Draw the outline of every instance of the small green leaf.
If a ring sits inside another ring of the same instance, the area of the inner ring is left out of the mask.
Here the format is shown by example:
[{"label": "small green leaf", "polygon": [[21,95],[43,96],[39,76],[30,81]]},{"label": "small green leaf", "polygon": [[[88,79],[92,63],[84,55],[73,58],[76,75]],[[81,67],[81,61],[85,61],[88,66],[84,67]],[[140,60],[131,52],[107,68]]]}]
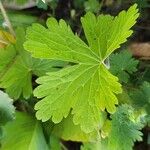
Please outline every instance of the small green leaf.
[{"label": "small green leaf", "polygon": [[134,147],[134,142],[137,141],[141,141],[142,139],[142,132],[138,130],[141,130],[143,126],[142,126],[140,122],[137,122],[135,118],[134,117],[134,113],[133,108],[127,105],[123,105],[118,108],[118,110],[112,116],[112,126],[111,131],[108,137],[108,145],[111,150],[132,150],[133,145]]},{"label": "small green leaf", "polygon": [[135,72],[136,70],[137,72],[137,66],[139,62],[139,61],[134,59],[133,57],[132,59],[132,55],[131,53],[127,51],[124,51],[119,53],[113,54],[110,56],[110,71],[111,73],[119,78],[120,82],[124,82],[127,83],[129,79],[129,75]]},{"label": "small green leaf", "polygon": [[88,11],[86,12],[90,11],[95,13],[99,13],[97,12],[101,9],[101,5],[99,1],[97,0],[89,0],[84,2],[85,11]]},{"label": "small green leaf", "polygon": [[12,121],[14,119],[15,109],[13,105],[13,100],[8,97],[8,95],[1,91],[0,92],[0,126],[1,126],[5,125],[8,121]]},{"label": "small green leaf", "polygon": [[8,97],[8,95],[1,91],[0,92],[0,140],[4,135],[2,126],[6,125],[6,123],[15,119],[15,107],[13,105],[13,100]]},{"label": "small green leaf", "polygon": [[40,8],[46,10],[48,9],[48,7],[46,3],[47,2],[45,2],[42,0],[37,0],[37,4],[36,4],[38,8]]}]

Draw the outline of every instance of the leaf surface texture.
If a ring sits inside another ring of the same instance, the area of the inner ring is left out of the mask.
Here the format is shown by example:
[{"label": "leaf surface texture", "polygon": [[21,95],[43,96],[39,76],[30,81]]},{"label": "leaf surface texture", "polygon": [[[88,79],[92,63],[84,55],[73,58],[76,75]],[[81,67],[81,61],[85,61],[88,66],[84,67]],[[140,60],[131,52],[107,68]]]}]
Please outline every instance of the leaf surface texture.
[{"label": "leaf surface texture", "polygon": [[35,105],[35,109],[37,110],[36,117],[42,121],[46,121],[50,119],[55,123],[59,123],[62,119],[67,117],[69,113],[73,114],[73,121],[75,125],[80,124],[81,130],[87,133],[100,129],[98,125],[101,119],[100,113],[106,109],[109,113],[114,113],[116,109],[115,105],[119,103],[115,95],[121,92],[121,86],[118,82],[118,78],[112,75],[107,69],[103,61],[116,49],[119,48],[121,44],[125,42],[132,32],[130,29],[135,23],[138,16],[136,5],[134,5],[126,11],[122,11],[116,18],[108,15],[102,15],[97,17],[89,11],[81,20],[88,43],[88,45],[80,39],[77,35],[73,33],[69,25],[63,20],[58,21],[53,18],[48,19],[46,28],[38,24],[33,24],[27,31],[27,40],[24,45],[25,49],[31,52],[34,57],[72,62],[74,65],[65,68],[57,72],[49,73],[45,76],[38,78],[37,83],[41,84],[35,89],[34,94],[37,98],[43,99]]}]

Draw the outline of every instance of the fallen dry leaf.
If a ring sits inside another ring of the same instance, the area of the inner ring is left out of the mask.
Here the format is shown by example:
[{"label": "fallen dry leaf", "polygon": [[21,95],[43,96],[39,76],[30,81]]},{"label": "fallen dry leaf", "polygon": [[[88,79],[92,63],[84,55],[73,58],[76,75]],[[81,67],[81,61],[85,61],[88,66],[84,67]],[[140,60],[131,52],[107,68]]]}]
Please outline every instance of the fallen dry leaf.
[{"label": "fallen dry leaf", "polygon": [[134,43],[129,46],[129,50],[132,52],[133,56],[142,58],[143,59],[150,59],[150,43],[146,42],[148,43]]}]

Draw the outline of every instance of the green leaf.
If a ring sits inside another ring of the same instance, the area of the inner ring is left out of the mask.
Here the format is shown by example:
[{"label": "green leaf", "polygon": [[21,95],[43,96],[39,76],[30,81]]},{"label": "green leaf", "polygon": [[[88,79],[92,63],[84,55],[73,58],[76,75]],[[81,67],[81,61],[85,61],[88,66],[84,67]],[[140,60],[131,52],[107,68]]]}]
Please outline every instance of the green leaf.
[{"label": "green leaf", "polygon": [[88,11],[86,12],[90,11],[95,13],[99,13],[98,12],[101,8],[100,2],[97,0],[89,0],[84,2],[85,11]]},{"label": "green leaf", "polygon": [[[111,90],[112,87],[115,93],[120,93],[120,85],[116,81],[118,80],[113,76],[102,66],[99,68],[88,66],[80,65],[76,65],[54,73],[49,73],[49,76],[45,76],[38,79],[37,82],[41,84],[34,92],[34,95],[40,98],[46,95],[44,94],[49,95],[41,101],[36,104],[35,109],[39,110],[36,115],[38,119],[42,119],[44,121],[48,120],[52,115],[52,120],[56,123],[61,121],[63,117],[67,117],[71,107],[73,107],[72,114],[74,114],[74,122],[77,126],[77,124],[81,123],[81,129],[87,132],[92,131],[93,127],[98,130],[98,125],[101,119],[100,112],[100,107],[103,111],[106,107],[109,112],[115,111],[115,106],[113,105],[117,103],[117,99]],[[100,91],[106,91],[111,95],[106,95]],[[98,72],[91,76],[95,70]],[[106,83],[107,78],[111,81]],[[99,98],[103,98],[100,100],[101,104],[99,102]],[[99,84],[101,79],[102,85]],[[87,73],[90,76],[86,76]],[[84,85],[82,88],[82,84]],[[89,91],[89,93],[86,92]],[[87,99],[87,101],[84,100]],[[100,72],[101,69],[101,74]],[[58,112],[59,109],[59,114]]]},{"label": "green leaf", "polygon": [[0,48],[2,48],[6,46],[11,43],[15,43],[15,39],[13,35],[8,32],[1,30],[0,31]]},{"label": "green leaf", "polygon": [[[17,36],[17,41],[15,45],[14,46],[12,45],[5,48],[7,49],[1,49],[2,52],[1,59],[3,59],[2,67],[0,79],[0,87],[2,88],[6,88],[7,93],[12,97],[16,99],[18,99],[22,92],[25,98],[28,98],[32,92],[31,77],[30,69],[26,66],[26,64],[24,60],[27,60],[27,52],[26,54],[22,46],[22,45],[24,41],[24,37],[25,33],[23,29],[18,29]],[[6,57],[10,58],[4,60],[4,58],[8,58]],[[30,61],[30,58],[29,59]]]},{"label": "green leaf", "polygon": [[0,92],[0,126],[5,125],[8,121],[12,121],[14,119],[15,109],[13,105],[13,100],[8,97],[8,95],[1,91]]},{"label": "green leaf", "polygon": [[[131,98],[130,98],[128,90],[126,88],[123,88],[123,90],[122,93],[117,95],[118,101],[119,101],[119,104],[128,104],[131,105]],[[125,86],[124,86],[125,87]]]},{"label": "green leaf", "polygon": [[[80,127],[80,125],[74,125],[73,121],[71,120],[73,119],[72,115],[69,115],[67,118],[63,119],[60,123],[55,125],[53,129],[52,134],[53,134],[59,137],[64,140],[69,141],[67,140],[76,141],[80,141],[84,142],[95,141],[99,139],[100,137],[99,131],[94,131],[90,133],[87,134],[82,131]],[[103,126],[106,116],[105,114],[100,114],[102,115],[101,118],[102,118],[100,122],[99,123],[99,129]]]},{"label": "green leaf", "polygon": [[3,129],[1,127],[5,125],[6,123],[15,119],[15,109],[12,102],[14,101],[8,97],[8,95],[1,91],[0,92],[0,140],[3,135]]},{"label": "green leaf", "polygon": [[28,2],[28,0],[15,0],[17,4],[22,5]]},{"label": "green leaf", "polygon": [[83,143],[83,144],[80,149],[81,150],[110,150],[108,148],[108,144],[107,139],[102,139],[96,142],[87,143]]},{"label": "green leaf", "polygon": [[61,140],[58,138],[52,135],[50,137],[50,142],[49,146],[50,144],[50,149],[53,150],[62,150],[61,147]]},{"label": "green leaf", "polygon": [[77,1],[73,1],[73,5],[75,8],[76,9],[84,9],[84,6],[85,0],[75,0]]},{"label": "green leaf", "polygon": [[110,56],[110,65],[111,63],[110,71],[113,75],[117,76],[121,82],[123,82],[127,83],[129,79],[129,75],[135,72],[136,70],[137,72],[137,68],[136,68],[139,62],[139,61],[134,59],[133,57],[132,59],[132,55],[131,53],[127,51],[124,51],[119,53],[113,54]]},{"label": "green leaf", "polygon": [[150,133],[148,133],[148,137],[147,144],[150,145]]},{"label": "green leaf", "polygon": [[129,29],[136,23],[136,19],[137,19],[139,15],[137,7],[137,5],[135,4],[128,9],[128,11],[124,11],[120,12],[118,16],[114,17],[113,17],[109,15],[101,15],[96,18],[94,14],[90,13],[87,13],[84,18],[81,19],[85,34],[90,47],[99,57],[99,58],[103,60],[109,56],[115,49],[119,48],[122,43],[126,42],[127,38],[131,35],[133,31]]},{"label": "green leaf", "polygon": [[146,110],[148,115],[150,115],[150,109],[149,111],[150,105],[150,83],[148,82],[144,82],[140,88],[141,89],[135,89],[134,91],[130,92],[129,93],[130,98],[131,96],[131,101],[134,107],[138,109],[144,109]]},{"label": "green leaf", "polygon": [[16,56],[16,52],[14,47],[12,46],[14,45],[8,45],[6,49],[8,50],[6,50],[1,48],[0,51],[0,71],[1,73],[0,74],[2,74],[1,70],[2,71],[8,66],[9,62],[13,61],[14,57]]},{"label": "green leaf", "polygon": [[[123,106],[119,106],[116,112],[111,116],[112,120],[110,121],[109,122],[108,126],[112,128],[111,129],[108,133],[107,138],[105,136],[105,139],[102,138],[102,139],[96,142],[90,143],[84,143],[84,144],[81,148],[81,150],[121,150],[133,150],[134,142],[137,141],[141,141],[142,139],[141,135],[142,136],[143,135],[141,131],[140,131],[143,127],[143,125],[141,121],[136,118],[133,108],[128,105],[121,105]],[[107,128],[104,123],[104,128]],[[111,122],[111,126],[110,124]]]},{"label": "green leaf", "polygon": [[134,112],[133,108],[127,105],[123,105],[118,108],[118,110],[112,116],[112,126],[111,131],[108,137],[108,145],[111,150],[132,150],[132,148],[134,144],[135,141],[140,141],[142,140],[141,135],[142,137],[142,132],[138,130],[141,130],[143,126],[142,126],[140,122],[137,122],[134,116]]},{"label": "green leaf", "polygon": [[[97,18],[91,13],[86,14],[82,19],[83,26],[87,39],[89,42],[89,46],[85,43],[76,35],[74,35],[70,27],[62,19],[58,22],[53,18],[48,19],[47,23],[48,29],[38,24],[33,24],[27,31],[27,40],[24,45],[25,49],[31,52],[34,57],[43,58],[47,58],[55,60],[69,61],[75,64],[53,73],[47,73],[47,75],[40,78],[36,81],[41,85],[34,90],[34,95],[39,98],[43,98],[35,106],[36,111],[37,109],[36,117],[42,121],[46,121],[50,119],[55,123],[59,123],[62,119],[67,117],[70,112],[73,114],[73,121],[75,125],[80,124],[81,130],[87,133],[99,129],[98,125],[101,119],[101,110],[104,111],[105,109],[110,113],[114,113],[116,109],[115,105],[119,103],[115,95],[121,92],[121,85],[117,82],[118,78],[112,75],[107,69],[103,62],[107,56],[120,46],[132,32],[130,29],[134,24],[138,16],[136,6],[135,4],[126,12],[124,11],[119,14],[119,16],[114,18],[107,15],[105,16],[98,16]],[[111,34],[106,29],[110,24],[109,30]],[[120,23],[124,23],[121,27]]]},{"label": "green leaf", "polygon": [[7,150],[11,148],[11,150],[48,150],[48,149],[43,133],[41,126],[38,121],[37,121],[33,118],[24,113],[17,112],[16,115],[16,120],[10,123],[9,123],[5,126],[5,130],[6,132],[4,137],[1,142],[2,144],[1,150]]},{"label": "green leaf", "polygon": [[141,76],[140,81],[145,81],[150,82],[150,77],[149,79],[150,73],[150,67],[146,67],[144,72],[143,73],[142,78]]},{"label": "green leaf", "polygon": [[36,2],[37,7],[42,9],[47,10],[48,8],[48,7],[46,3],[47,2],[45,2],[42,0],[37,0],[37,4]]},{"label": "green leaf", "polygon": [[26,4],[29,0],[3,0],[5,4],[9,3],[13,3],[17,5],[22,5]]},{"label": "green leaf", "polygon": [[25,99],[27,99],[31,96],[32,92],[32,76],[35,75],[39,76],[44,75],[48,71],[55,71],[59,69],[52,66],[55,65],[59,65],[58,67],[62,65],[65,65],[65,63],[56,61],[55,62],[50,60],[36,59],[31,57],[30,53],[24,50],[23,45],[23,44],[25,40],[25,33],[24,29],[20,28],[18,28],[16,32],[17,34],[17,41],[15,45],[10,45],[4,49],[0,49],[1,53],[0,54],[0,87],[6,89],[6,91],[12,98],[17,99],[18,99],[22,94]]},{"label": "green leaf", "polygon": [[[19,26],[22,27],[26,27],[32,24],[33,23],[38,21],[38,17],[23,13],[20,11],[15,12],[13,11],[8,11],[7,14],[13,27],[16,28]],[[2,27],[4,27],[4,19],[2,14],[0,11],[0,27],[4,28]],[[11,3],[10,6],[12,5]]]},{"label": "green leaf", "polygon": [[133,0],[133,2],[138,4],[139,9],[149,8],[150,6],[150,5],[148,1],[149,0]]}]

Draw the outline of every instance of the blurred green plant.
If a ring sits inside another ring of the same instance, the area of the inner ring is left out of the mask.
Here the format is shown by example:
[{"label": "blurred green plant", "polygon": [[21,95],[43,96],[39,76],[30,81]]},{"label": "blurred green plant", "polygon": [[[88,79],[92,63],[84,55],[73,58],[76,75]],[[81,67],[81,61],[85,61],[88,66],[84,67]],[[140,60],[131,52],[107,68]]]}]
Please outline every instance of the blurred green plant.
[{"label": "blurred green plant", "polygon": [[97,0],[89,0],[85,2],[84,3],[85,10],[86,12],[90,11],[95,13],[99,13],[97,12],[100,11],[101,7],[101,3]]},{"label": "blurred green plant", "polygon": [[149,8],[150,6],[149,0],[133,0],[133,2],[138,4],[139,9]]},{"label": "blurred green plant", "polygon": [[133,57],[132,59],[132,55],[129,51],[125,51],[125,49],[123,52],[112,54],[110,57],[110,67],[111,65],[110,69],[111,73],[115,75],[119,78],[120,82],[122,82],[127,83],[129,80],[130,75],[128,74],[133,74],[136,70],[137,72],[137,66],[139,62],[139,61],[134,59]]}]

